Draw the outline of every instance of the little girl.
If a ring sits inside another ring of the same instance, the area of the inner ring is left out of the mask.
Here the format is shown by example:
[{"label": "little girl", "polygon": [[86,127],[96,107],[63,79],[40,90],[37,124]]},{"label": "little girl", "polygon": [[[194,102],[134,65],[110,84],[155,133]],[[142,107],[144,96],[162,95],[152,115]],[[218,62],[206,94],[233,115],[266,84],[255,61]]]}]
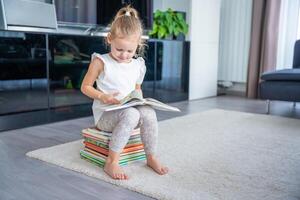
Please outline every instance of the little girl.
[{"label": "little girl", "polygon": [[[118,104],[121,99],[128,95],[131,91],[136,90],[142,93],[141,86],[146,70],[144,59],[140,57],[134,59],[133,57],[142,50],[143,46],[141,38],[143,31],[141,22],[135,9],[128,6],[119,10],[114,19],[111,25],[111,29],[106,38],[107,42],[110,46],[110,53],[101,55],[96,53],[93,54],[91,63],[82,83],[81,90],[87,96],[94,99],[93,108],[93,113],[96,126],[103,131],[112,132],[112,136],[109,145],[109,153],[104,168],[105,172],[114,179],[128,179],[128,177],[119,165],[119,160],[120,154],[127,143],[131,133],[136,127],[140,127],[142,141],[145,149],[147,160],[147,165],[160,175],[168,173],[168,168],[161,165],[155,156],[155,152],[157,140],[158,128],[157,120],[155,111],[150,106],[138,106],[114,111],[104,112],[101,111],[101,106],[109,104]],[[97,85],[97,90],[93,87],[95,80]]]}]

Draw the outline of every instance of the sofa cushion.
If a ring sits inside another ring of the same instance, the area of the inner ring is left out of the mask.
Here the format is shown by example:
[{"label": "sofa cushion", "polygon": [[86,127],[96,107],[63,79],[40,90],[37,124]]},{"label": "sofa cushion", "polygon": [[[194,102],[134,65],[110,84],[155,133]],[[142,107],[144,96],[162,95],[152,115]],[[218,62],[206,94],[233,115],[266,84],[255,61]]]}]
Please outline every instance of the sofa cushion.
[{"label": "sofa cushion", "polygon": [[300,82],[294,81],[264,81],[259,84],[259,95],[261,99],[278,100],[283,101],[300,102]]},{"label": "sofa cushion", "polygon": [[291,69],[288,69],[278,70],[270,72],[266,72],[262,74],[261,79],[267,81],[300,81],[300,68],[295,68]]}]

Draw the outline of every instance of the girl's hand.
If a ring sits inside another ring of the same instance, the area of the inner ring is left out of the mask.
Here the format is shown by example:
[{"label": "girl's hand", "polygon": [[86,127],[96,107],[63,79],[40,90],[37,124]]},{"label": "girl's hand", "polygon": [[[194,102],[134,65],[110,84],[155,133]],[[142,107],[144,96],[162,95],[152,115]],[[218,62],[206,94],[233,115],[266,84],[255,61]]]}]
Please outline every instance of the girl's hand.
[{"label": "girl's hand", "polygon": [[118,93],[108,94],[104,94],[104,93],[100,95],[99,100],[106,104],[118,104],[121,102],[114,97],[116,96],[120,93],[116,92]]}]

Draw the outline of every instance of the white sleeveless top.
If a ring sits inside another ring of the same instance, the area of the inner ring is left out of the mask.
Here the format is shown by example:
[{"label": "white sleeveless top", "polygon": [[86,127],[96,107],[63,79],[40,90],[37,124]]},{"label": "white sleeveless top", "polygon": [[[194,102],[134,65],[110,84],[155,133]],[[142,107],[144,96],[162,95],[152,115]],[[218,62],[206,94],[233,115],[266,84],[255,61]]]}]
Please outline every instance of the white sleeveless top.
[{"label": "white sleeveless top", "polygon": [[[119,93],[116,99],[120,100],[128,95],[131,91],[135,90],[136,84],[142,84],[146,71],[145,61],[141,56],[136,59],[132,59],[130,63],[119,63],[115,60],[108,54],[101,55],[97,53],[93,53],[91,60],[97,58],[102,60],[104,64],[104,69],[102,73],[97,77],[96,81],[97,89],[105,93],[105,94],[109,94],[118,92]],[[104,105],[106,105],[99,100],[94,100],[92,107],[95,125],[96,125],[100,118],[103,112],[100,108]]]}]

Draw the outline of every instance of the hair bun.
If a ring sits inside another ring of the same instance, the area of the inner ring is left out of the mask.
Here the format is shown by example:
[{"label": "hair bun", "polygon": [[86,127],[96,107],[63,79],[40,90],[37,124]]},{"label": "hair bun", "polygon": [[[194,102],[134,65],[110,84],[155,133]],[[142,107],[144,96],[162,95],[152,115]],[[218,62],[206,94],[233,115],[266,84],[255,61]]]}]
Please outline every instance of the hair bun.
[{"label": "hair bun", "polygon": [[129,10],[127,10],[124,15],[127,16],[131,16],[131,14]]}]

